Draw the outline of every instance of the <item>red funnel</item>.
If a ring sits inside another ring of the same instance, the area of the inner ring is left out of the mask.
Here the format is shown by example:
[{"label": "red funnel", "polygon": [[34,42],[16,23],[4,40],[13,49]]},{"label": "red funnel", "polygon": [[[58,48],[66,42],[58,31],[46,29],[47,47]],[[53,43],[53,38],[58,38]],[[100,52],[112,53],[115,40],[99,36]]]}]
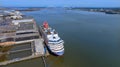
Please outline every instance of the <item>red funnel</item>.
[{"label": "red funnel", "polygon": [[49,26],[47,21],[44,21],[43,24],[44,28],[48,29]]}]

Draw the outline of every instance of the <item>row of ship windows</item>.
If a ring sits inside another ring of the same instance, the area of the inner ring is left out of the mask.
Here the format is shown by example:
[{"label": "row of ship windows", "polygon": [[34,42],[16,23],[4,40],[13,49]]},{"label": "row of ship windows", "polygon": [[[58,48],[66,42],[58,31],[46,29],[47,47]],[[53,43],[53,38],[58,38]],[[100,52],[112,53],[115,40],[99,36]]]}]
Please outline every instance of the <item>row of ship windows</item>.
[{"label": "row of ship windows", "polygon": [[56,41],[50,40],[48,41],[50,42],[58,42],[62,40],[63,39],[60,39]]}]

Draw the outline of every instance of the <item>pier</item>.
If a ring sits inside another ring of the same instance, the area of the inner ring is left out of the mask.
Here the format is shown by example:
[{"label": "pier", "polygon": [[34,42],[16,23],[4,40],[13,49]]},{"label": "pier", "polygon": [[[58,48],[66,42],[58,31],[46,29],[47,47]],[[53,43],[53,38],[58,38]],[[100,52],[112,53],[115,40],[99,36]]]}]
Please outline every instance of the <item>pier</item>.
[{"label": "pier", "polygon": [[[12,54],[16,54],[21,52],[30,51],[30,55],[25,56],[23,57],[19,57],[18,55],[14,58],[0,62],[0,66],[9,64],[22,61],[35,58],[42,57],[42,58],[49,55],[48,51],[47,51],[44,43],[44,39],[43,39],[39,30],[39,28],[33,18],[27,18],[23,16],[20,15],[22,14],[15,16],[17,15],[13,15],[14,14],[19,14],[19,12],[15,12],[17,13],[12,13],[12,16],[11,15],[11,14],[7,16],[1,15],[0,16],[0,58],[3,54],[4,55],[10,56]],[[7,48],[10,47],[9,49]],[[27,47],[24,47],[25,46]]]},{"label": "pier", "polygon": [[[30,40],[25,42],[25,41],[20,43],[20,42],[15,43],[17,44],[13,44],[19,46],[20,44],[24,45],[24,43],[31,43],[31,48],[23,49],[13,51],[3,52],[6,54],[17,53],[23,51],[31,50],[32,54],[29,56],[21,58],[15,58],[11,60],[3,61],[5,62],[0,62],[0,66],[3,65],[5,65],[13,63],[22,61],[31,59],[40,57],[44,56],[42,57],[46,56],[50,55],[49,54],[47,50],[45,50],[43,40],[41,39],[35,39],[37,40],[32,41],[34,40]],[[2,53],[1,52],[1,54],[2,54]]]}]

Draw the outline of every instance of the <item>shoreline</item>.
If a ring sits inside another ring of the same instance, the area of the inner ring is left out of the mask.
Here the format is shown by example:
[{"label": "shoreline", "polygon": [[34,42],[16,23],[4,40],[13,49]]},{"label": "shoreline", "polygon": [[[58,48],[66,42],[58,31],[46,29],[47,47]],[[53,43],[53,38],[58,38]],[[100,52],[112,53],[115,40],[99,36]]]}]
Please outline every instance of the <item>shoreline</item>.
[{"label": "shoreline", "polygon": [[[68,10],[79,10],[83,11],[96,12],[101,12],[107,14],[120,14],[120,8],[87,8],[73,7],[62,7],[63,9]],[[37,11],[45,9],[52,9],[61,8],[59,7],[23,7],[25,8],[21,7],[16,8],[18,7],[2,7],[4,8],[0,8],[0,10],[9,10],[22,11],[27,11],[25,12],[30,11]]]},{"label": "shoreline", "polygon": [[101,12],[107,14],[120,14],[120,8],[69,8],[66,10],[79,10],[83,11],[96,12]]}]

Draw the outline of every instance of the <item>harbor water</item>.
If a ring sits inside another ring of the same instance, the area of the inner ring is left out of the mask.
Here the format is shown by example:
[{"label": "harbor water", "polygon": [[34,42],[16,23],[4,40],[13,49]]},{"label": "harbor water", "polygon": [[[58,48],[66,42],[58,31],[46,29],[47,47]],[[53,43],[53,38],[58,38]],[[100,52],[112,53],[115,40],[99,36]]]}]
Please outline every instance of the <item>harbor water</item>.
[{"label": "harbor water", "polygon": [[[34,17],[37,23],[37,24],[42,25],[43,21],[47,21],[52,28],[56,29],[56,30],[59,34],[59,35],[65,42],[64,46],[65,50],[65,54],[64,55],[60,57],[51,55],[46,58],[47,64],[48,67],[120,67],[120,15],[108,14],[100,13],[96,12],[92,12],[76,10],[55,9],[54,9],[43,9],[43,10],[27,12],[22,12],[26,15],[29,15]],[[28,60],[17,63],[7,65],[2,67],[44,67],[43,63],[41,58],[35,58],[37,59]],[[28,53],[29,55],[29,52]]]}]

